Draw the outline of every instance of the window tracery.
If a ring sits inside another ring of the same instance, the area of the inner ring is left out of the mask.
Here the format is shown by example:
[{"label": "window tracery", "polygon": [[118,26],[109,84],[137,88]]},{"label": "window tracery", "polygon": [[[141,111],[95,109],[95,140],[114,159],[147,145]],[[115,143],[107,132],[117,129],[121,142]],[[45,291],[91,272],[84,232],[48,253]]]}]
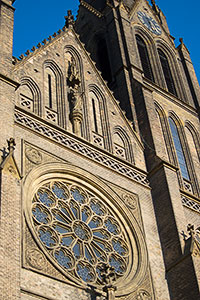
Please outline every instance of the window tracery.
[{"label": "window tracery", "polygon": [[69,181],[50,181],[38,189],[33,198],[31,207],[33,224],[38,238],[47,252],[63,271],[68,273],[74,278],[80,280],[84,283],[93,283],[98,285],[102,285],[101,271],[102,263],[106,263],[113,268],[117,278],[121,278],[127,271],[130,257],[130,246],[124,230],[117,218],[108,206],[102,201],[100,197],[82,186]]},{"label": "window tracery", "polygon": [[173,141],[174,141],[174,145],[175,147],[178,160],[181,172],[183,178],[189,181],[190,181],[189,173],[188,170],[184,154],[179,135],[175,122],[169,116],[169,122],[172,135]]},{"label": "window tracery", "polygon": [[136,40],[139,53],[142,66],[144,74],[144,76],[153,82],[154,82],[154,78],[152,69],[149,57],[147,48],[145,43],[143,39],[138,35],[136,35]]},{"label": "window tracery", "polygon": [[177,96],[177,94],[173,78],[169,63],[168,59],[164,52],[160,49],[158,49],[158,52],[162,68],[165,79],[165,80],[167,87],[168,91],[174,95]]}]

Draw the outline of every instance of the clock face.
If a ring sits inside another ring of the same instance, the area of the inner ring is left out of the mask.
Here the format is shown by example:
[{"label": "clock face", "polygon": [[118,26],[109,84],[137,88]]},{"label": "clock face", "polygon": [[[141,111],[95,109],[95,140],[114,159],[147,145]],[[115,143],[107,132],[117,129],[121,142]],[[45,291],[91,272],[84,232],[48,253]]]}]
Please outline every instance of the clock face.
[{"label": "clock face", "polygon": [[160,27],[156,21],[150,16],[148,16],[145,12],[139,11],[137,14],[140,21],[153,33],[157,35],[160,35],[162,32]]}]

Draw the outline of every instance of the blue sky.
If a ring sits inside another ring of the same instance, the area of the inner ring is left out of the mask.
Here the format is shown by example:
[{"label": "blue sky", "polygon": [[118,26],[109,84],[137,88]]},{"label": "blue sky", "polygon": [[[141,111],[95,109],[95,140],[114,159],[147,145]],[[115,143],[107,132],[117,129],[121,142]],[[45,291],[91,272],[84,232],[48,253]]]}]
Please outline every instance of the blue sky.
[{"label": "blue sky", "polygon": [[[14,44],[13,55],[18,57],[20,54],[24,53],[33,46],[35,46],[45,38],[52,34],[64,26],[64,17],[67,13],[67,9],[71,9],[76,16],[79,0],[59,0],[55,1],[51,0],[16,0],[14,6],[16,9],[15,13]],[[200,83],[200,64],[199,41],[200,19],[199,13],[200,7],[200,0],[192,0],[189,4],[187,0],[157,0],[156,2],[163,11],[167,18],[168,23],[172,36],[176,37],[175,44],[179,45],[179,37],[183,37],[184,41],[190,52],[191,57]]]}]

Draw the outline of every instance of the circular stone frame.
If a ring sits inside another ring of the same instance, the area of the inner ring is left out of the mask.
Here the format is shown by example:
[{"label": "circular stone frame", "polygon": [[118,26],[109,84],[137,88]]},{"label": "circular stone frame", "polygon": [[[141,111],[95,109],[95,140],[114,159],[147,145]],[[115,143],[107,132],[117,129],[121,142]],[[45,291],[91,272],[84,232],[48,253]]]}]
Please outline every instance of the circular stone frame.
[{"label": "circular stone frame", "polygon": [[64,271],[51,257],[39,240],[34,228],[31,212],[32,199],[39,188],[47,182],[52,180],[57,181],[69,181],[82,186],[86,189],[92,191],[92,193],[100,197],[104,202],[108,208],[112,211],[114,215],[118,217],[119,222],[123,229],[129,242],[130,247],[129,251],[130,255],[130,260],[126,271],[123,276],[123,281],[120,277],[115,284],[117,287],[116,296],[124,296],[129,294],[136,290],[139,285],[144,279],[148,269],[148,263],[147,250],[144,236],[136,219],[119,196],[106,184],[97,177],[88,172],[70,164],[64,163],[46,163],[48,164],[41,165],[32,170],[24,181],[23,193],[24,213],[28,226],[33,236],[39,247],[48,259],[58,269],[66,276],[66,279],[69,279],[69,283],[73,283],[77,286],[87,287],[86,283],[82,282]]}]

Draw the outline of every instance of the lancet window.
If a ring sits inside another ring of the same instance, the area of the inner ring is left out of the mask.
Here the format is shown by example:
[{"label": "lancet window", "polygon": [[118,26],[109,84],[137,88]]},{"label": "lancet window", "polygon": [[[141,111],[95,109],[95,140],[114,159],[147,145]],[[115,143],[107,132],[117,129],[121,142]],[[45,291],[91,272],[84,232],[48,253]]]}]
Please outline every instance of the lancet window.
[{"label": "lancet window", "polygon": [[150,61],[148,53],[147,47],[143,39],[138,35],[136,35],[136,39],[139,53],[142,66],[144,74],[144,76],[153,82],[154,82],[154,78]]},{"label": "lancet window", "polygon": [[168,59],[164,52],[160,49],[158,49],[158,53],[159,55],[162,68],[166,83],[168,91],[174,95],[177,96],[177,94],[173,78],[170,67]]},{"label": "lancet window", "polygon": [[103,129],[102,126],[102,118],[101,105],[100,100],[92,90],[89,94],[89,108],[91,120],[91,124],[92,134],[93,143],[101,147],[104,147]]},{"label": "lancet window", "polygon": [[45,103],[45,118],[49,120],[56,123],[58,122],[58,112],[57,114],[58,109],[57,92],[56,77],[54,73],[49,66],[48,68],[45,68],[44,73],[45,78],[44,79],[44,83]]},{"label": "lancet window", "polygon": [[187,165],[186,162],[185,156],[184,155],[183,150],[180,139],[177,127],[174,121],[170,116],[169,118],[169,122],[172,136],[177,157],[181,172],[183,179],[190,181],[190,178]]}]

